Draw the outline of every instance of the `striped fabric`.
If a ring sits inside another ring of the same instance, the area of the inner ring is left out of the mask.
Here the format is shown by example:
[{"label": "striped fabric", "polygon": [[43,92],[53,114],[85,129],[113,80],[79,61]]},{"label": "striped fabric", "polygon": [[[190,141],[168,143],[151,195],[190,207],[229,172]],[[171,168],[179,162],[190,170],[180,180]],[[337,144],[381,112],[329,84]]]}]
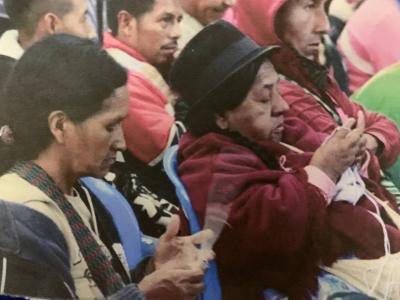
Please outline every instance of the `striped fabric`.
[{"label": "striped fabric", "polygon": [[77,242],[94,280],[104,295],[112,295],[122,288],[124,284],[119,274],[115,272],[111,262],[104,253],[89,229],[84,223],[81,217],[67,200],[63,193],[57,186],[50,176],[40,167],[32,162],[18,162],[10,171],[10,173],[15,173],[30,183],[38,188],[56,203],[65,215],[70,225],[75,238]]},{"label": "striped fabric", "polygon": [[398,208],[399,206],[400,208],[400,190],[398,189],[390,178],[391,177],[387,176],[384,172],[381,172],[381,182],[380,182],[383,187],[395,196]]}]

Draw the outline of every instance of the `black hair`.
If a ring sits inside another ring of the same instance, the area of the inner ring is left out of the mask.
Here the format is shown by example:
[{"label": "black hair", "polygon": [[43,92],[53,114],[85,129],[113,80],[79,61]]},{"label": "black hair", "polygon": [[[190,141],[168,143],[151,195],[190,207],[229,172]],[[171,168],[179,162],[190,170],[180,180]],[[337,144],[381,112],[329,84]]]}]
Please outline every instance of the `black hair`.
[{"label": "black hair", "polygon": [[134,17],[138,19],[147,12],[151,11],[154,6],[156,0],[107,0],[107,17],[108,25],[112,33],[115,37],[118,33],[118,13],[123,10],[127,11],[129,13]]},{"label": "black hair", "polygon": [[30,47],[16,64],[5,87],[4,96],[0,104],[3,119],[0,124],[8,124],[13,132],[14,140],[13,145],[1,147],[0,174],[18,160],[29,160],[34,159],[52,143],[53,137],[48,125],[48,117],[51,112],[58,110],[63,111],[71,121],[78,123],[82,122],[98,112],[103,108],[104,100],[110,97],[116,88],[123,86],[127,80],[126,71],[108,55],[106,51],[102,49],[95,42],[66,34],[59,34],[49,36]]},{"label": "black hair", "polygon": [[66,14],[70,12],[73,8],[73,3],[69,0],[4,0],[4,4],[6,12],[9,17],[14,28],[24,31],[26,34],[30,35],[34,34],[39,20],[42,16],[48,12],[52,12],[61,18]]}]

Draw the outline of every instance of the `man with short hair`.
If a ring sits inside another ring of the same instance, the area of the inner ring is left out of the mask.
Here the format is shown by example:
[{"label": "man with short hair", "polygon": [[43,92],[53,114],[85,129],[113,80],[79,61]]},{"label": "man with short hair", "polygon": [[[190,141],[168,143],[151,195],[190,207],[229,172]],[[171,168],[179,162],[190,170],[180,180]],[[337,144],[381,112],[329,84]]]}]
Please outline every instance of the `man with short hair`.
[{"label": "man with short hair", "polygon": [[227,9],[233,6],[236,0],[180,0],[181,5],[184,11],[184,16],[182,22],[182,35],[179,41],[180,49],[181,49],[186,45],[188,41],[194,37],[203,27],[209,24],[222,18]]},{"label": "man with short hair", "polygon": [[5,9],[15,29],[4,32],[0,39],[0,68],[2,72],[0,80],[0,87],[1,87],[14,62],[20,58],[26,49],[36,42],[49,34],[58,33],[67,33],[86,38],[92,38],[96,35],[94,30],[87,21],[87,5],[86,0],[4,0]]},{"label": "man with short hair", "polygon": [[[95,38],[95,32],[87,20],[88,9],[86,0],[4,0],[4,6],[12,24],[12,30],[5,31],[0,38],[0,91],[1,91],[15,62],[22,56],[25,50],[33,44],[49,34],[60,33],[67,33],[86,38]],[[8,131],[8,127],[3,123],[0,111],[0,135],[4,134]]]},{"label": "man with short hair", "polygon": [[[165,81],[160,70],[168,69],[178,48],[178,40],[180,36],[180,23],[182,19],[182,9],[178,0],[108,0],[107,6],[108,14],[108,24],[112,32],[104,33],[104,46],[114,59],[129,70],[128,83],[130,102],[128,116],[122,123],[128,151],[123,155],[127,163],[114,166],[123,169],[115,171],[117,178],[113,181],[117,187],[134,206],[142,231],[153,236],[159,236],[164,230],[169,221],[172,214],[177,213],[175,190],[162,170],[162,161],[165,150],[170,146],[177,143],[179,136],[184,130],[183,125],[175,120],[174,109],[176,98]],[[130,173],[130,178],[126,178],[126,173]]]}]

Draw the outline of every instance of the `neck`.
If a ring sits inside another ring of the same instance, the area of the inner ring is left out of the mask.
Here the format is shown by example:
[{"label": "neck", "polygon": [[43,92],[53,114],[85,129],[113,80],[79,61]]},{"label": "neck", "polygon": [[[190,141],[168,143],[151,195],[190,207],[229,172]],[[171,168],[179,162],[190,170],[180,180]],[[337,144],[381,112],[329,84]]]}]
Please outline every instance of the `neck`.
[{"label": "neck", "polygon": [[70,195],[72,194],[73,186],[78,178],[78,176],[74,174],[67,168],[66,168],[62,158],[58,154],[53,155],[49,150],[47,153],[41,153],[37,159],[33,161],[44,170],[45,170],[47,174],[51,177],[64,194]]},{"label": "neck", "polygon": [[21,47],[25,50],[34,44],[38,39],[34,36],[29,35],[24,32],[20,30],[19,29],[18,36],[18,41]]}]

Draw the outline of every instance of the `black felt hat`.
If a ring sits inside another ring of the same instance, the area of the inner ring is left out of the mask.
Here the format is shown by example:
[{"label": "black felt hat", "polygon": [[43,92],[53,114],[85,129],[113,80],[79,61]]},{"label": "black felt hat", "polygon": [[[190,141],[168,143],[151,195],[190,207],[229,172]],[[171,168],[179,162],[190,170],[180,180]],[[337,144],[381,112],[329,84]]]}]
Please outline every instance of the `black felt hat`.
[{"label": "black felt hat", "polygon": [[207,26],[194,37],[184,48],[171,69],[170,76],[170,84],[172,89],[179,93],[181,97],[189,106],[191,111],[203,103],[205,98],[223,83],[227,79],[241,69],[261,56],[279,47],[275,46],[267,47],[260,47],[251,39],[228,22],[221,20]]}]

